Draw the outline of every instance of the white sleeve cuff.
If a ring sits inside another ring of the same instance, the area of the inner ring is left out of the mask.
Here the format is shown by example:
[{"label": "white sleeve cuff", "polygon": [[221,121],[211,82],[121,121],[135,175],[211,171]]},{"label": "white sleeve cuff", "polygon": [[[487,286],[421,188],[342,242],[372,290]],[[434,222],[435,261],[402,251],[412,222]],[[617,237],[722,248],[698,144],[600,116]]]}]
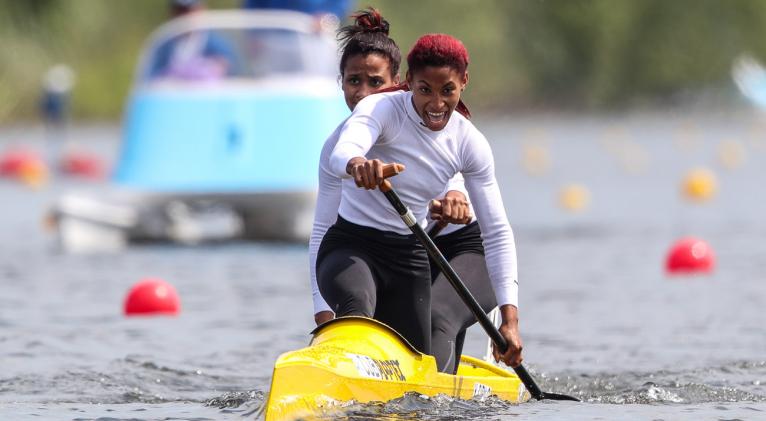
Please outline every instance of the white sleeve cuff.
[{"label": "white sleeve cuff", "polygon": [[314,315],[323,311],[328,311],[332,312],[332,311],[328,304],[324,300],[320,293],[317,291],[313,293]]},{"label": "white sleeve cuff", "polygon": [[511,285],[506,285],[505,287],[499,288],[495,292],[498,307],[499,306],[510,304],[518,308],[518,283],[515,279]]}]

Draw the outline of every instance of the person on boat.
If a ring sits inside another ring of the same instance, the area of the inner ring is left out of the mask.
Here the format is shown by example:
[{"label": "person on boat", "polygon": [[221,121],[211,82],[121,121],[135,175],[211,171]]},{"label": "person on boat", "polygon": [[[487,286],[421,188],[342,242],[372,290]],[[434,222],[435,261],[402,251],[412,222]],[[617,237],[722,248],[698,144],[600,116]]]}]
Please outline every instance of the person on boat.
[{"label": "person on boat", "polygon": [[[401,61],[400,50],[394,41],[388,37],[389,24],[376,9],[370,8],[353,15],[355,23],[339,30],[342,54],[340,68],[340,75],[345,99],[348,107],[352,111],[358,101],[370,94],[388,89],[400,89],[398,71]],[[310,243],[310,259],[313,301],[315,312],[314,318],[317,325],[332,319],[335,315],[322,297],[317,286],[315,268],[317,250],[324,234],[330,226],[336,222],[341,193],[341,179],[330,173],[327,166],[329,156],[337,141],[337,135],[342,123],[324,145],[320,159],[319,184],[319,198]],[[447,208],[446,216],[454,216],[451,221],[461,223],[469,221],[469,207],[464,194],[465,189],[461,184],[456,187],[457,191],[449,191],[444,194],[445,198],[438,202],[440,206],[438,212],[433,212],[433,217],[446,225],[448,217],[441,214]]]},{"label": "person on boat", "polygon": [[[197,31],[183,34],[164,42],[158,49],[154,56],[149,76],[155,78],[159,77],[192,80],[213,80],[222,78],[233,73],[236,67],[236,55],[231,45],[219,34],[214,31]],[[201,0],[169,0],[169,14],[171,19],[187,16],[205,10],[205,3]]]},{"label": "person on boat", "polygon": [[407,83],[412,91],[401,91],[371,95],[358,102],[352,114],[339,130],[337,143],[329,157],[329,170],[337,177],[343,178],[337,222],[327,230],[317,251],[316,278],[323,298],[337,316],[360,315],[375,318],[391,326],[421,352],[431,353],[431,276],[426,250],[409,231],[381,193],[373,192],[382,181],[382,166],[386,163],[401,162],[408,168],[393,181],[404,201],[415,213],[416,221],[424,221],[429,201],[445,189],[450,179],[460,172],[464,175],[468,192],[473,199],[483,239],[489,276],[502,318],[501,332],[508,342],[508,350],[502,355],[495,349],[495,357],[512,366],[520,365],[522,344],[518,328],[517,298],[518,288],[514,240],[495,178],[492,152],[484,136],[463,116],[454,112],[460,103],[460,96],[468,81],[468,54],[461,42],[445,34],[430,34],[420,38],[408,55]]},{"label": "person on boat", "polygon": [[[340,67],[340,80],[346,103],[351,112],[361,99],[371,94],[397,85],[400,81],[398,72],[401,61],[401,52],[395,41],[388,36],[389,24],[376,9],[369,8],[352,16],[356,23],[341,28],[338,32],[341,52]],[[315,318],[317,325],[334,318],[334,313],[321,296],[316,279],[316,259],[319,246],[327,230],[336,222],[341,198],[341,178],[331,173],[329,166],[329,157],[337,142],[339,132],[343,125],[343,121],[326,141],[321,152],[319,164],[319,181],[318,196],[310,242],[310,268]]]}]

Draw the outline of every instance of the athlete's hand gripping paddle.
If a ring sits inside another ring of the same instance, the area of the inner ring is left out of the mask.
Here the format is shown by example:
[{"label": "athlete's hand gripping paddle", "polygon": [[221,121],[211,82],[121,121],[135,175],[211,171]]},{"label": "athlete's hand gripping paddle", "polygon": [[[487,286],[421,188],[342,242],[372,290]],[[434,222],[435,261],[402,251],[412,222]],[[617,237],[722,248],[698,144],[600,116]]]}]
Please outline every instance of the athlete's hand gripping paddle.
[{"label": "athlete's hand gripping paddle", "polygon": [[[435,262],[463,301],[469,308],[483,328],[502,353],[507,351],[508,345],[505,339],[484,312],[479,304],[446,259],[420,225],[412,212],[401,200],[388,180],[384,179],[379,186],[381,190],[405,223],[425,247],[429,255]],[[579,401],[576,397],[560,394],[545,392],[541,390],[522,364],[512,367],[534,399],[541,400],[545,399]],[[384,177],[388,177],[398,174],[404,170],[403,164],[386,164],[383,169]]]}]

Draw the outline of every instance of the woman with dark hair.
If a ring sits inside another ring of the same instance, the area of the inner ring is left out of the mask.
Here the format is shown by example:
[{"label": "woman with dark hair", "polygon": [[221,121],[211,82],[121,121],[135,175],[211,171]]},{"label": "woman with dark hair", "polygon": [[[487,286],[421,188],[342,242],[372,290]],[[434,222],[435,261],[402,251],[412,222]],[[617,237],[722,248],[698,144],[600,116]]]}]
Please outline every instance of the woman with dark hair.
[{"label": "woman with dark hair", "polygon": [[399,69],[401,62],[401,53],[395,41],[388,36],[390,26],[377,9],[369,8],[352,15],[356,23],[338,29],[338,38],[342,52],[340,62],[340,75],[344,94],[348,107],[352,111],[358,102],[368,95],[399,84]]},{"label": "woman with dark hair", "polygon": [[382,194],[364,190],[375,190],[382,180],[382,168],[385,163],[402,162],[408,169],[392,180],[402,199],[415,213],[415,221],[424,224],[429,201],[441,193],[456,174],[462,173],[478,217],[483,239],[482,246],[486,253],[486,266],[503,322],[500,329],[510,346],[502,356],[496,349],[495,357],[514,367],[521,363],[521,340],[518,329],[517,306],[518,289],[514,240],[495,178],[492,152],[484,136],[460,112],[460,96],[468,81],[468,55],[461,42],[447,35],[433,34],[420,37],[408,56],[407,82],[411,91],[398,91],[368,96],[355,104],[354,112],[337,132],[338,140],[329,157],[328,170],[331,176],[343,178],[337,222],[328,229],[319,246],[316,264],[316,275],[321,295],[337,316],[358,315],[372,317],[390,325],[422,352],[431,353],[431,277],[427,255],[424,248],[403,224]]},{"label": "woman with dark hair", "polygon": [[[394,86],[400,82],[398,72],[401,61],[401,54],[398,46],[388,35],[389,25],[377,9],[369,8],[352,16],[355,22],[338,30],[341,51],[340,74],[342,88],[347,105],[351,111],[361,99],[380,90]],[[317,325],[333,318],[333,312],[321,296],[316,282],[316,258],[320,243],[329,227],[336,222],[341,196],[341,179],[330,172],[328,165],[330,155],[337,142],[339,132],[344,123],[341,123],[325,142],[320,156],[318,197],[309,247],[311,276],[315,318]]]}]

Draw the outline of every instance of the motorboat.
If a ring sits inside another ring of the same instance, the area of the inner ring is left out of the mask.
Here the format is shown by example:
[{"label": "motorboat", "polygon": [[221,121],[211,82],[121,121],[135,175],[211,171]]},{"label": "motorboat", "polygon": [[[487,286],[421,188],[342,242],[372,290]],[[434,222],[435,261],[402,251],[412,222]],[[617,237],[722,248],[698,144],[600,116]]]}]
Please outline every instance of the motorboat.
[{"label": "motorboat", "polygon": [[197,12],[166,22],[150,36],[140,57],[133,86],[125,108],[120,147],[110,184],[93,191],[68,192],[52,207],[60,243],[65,249],[88,250],[106,243],[118,248],[135,241],[171,240],[192,243],[213,239],[241,238],[261,240],[306,241],[310,233],[316,192],[318,160],[323,141],[349,113],[338,82],[338,52],[333,30],[321,30],[313,17],[299,12],[274,10],[214,10]]}]

